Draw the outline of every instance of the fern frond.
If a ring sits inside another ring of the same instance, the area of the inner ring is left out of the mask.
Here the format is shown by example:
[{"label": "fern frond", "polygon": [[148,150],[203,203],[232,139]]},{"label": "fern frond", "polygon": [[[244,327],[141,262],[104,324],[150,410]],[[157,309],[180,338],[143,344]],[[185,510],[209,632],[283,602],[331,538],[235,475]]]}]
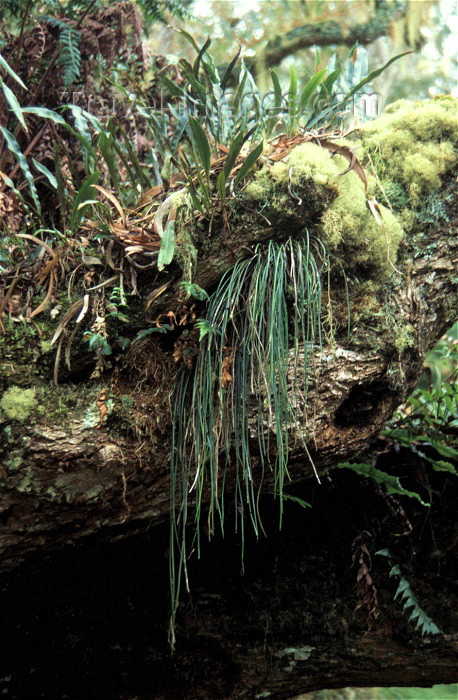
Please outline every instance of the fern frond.
[{"label": "fern frond", "polygon": [[181,19],[190,18],[191,14],[186,6],[191,3],[186,0],[138,0],[137,4],[140,6],[146,25],[148,26],[155,22],[167,23],[167,19],[164,14],[165,11]]},{"label": "fern frond", "polygon": [[389,573],[390,577],[394,576],[399,577],[399,583],[393,599],[398,600],[403,604],[403,613],[408,614],[410,610],[409,622],[416,622],[416,628],[423,636],[443,634],[441,630],[420,606],[417,599],[412,590],[409,581],[403,576],[399,564],[392,565],[391,552],[387,549],[377,551],[376,553],[387,558],[391,568]]},{"label": "fern frond", "polygon": [[59,43],[61,47],[58,60],[58,64],[64,68],[63,82],[65,87],[68,87],[80,78],[81,62],[81,55],[79,46],[82,33],[65,22],[48,16],[45,21],[50,25],[59,28]]}]

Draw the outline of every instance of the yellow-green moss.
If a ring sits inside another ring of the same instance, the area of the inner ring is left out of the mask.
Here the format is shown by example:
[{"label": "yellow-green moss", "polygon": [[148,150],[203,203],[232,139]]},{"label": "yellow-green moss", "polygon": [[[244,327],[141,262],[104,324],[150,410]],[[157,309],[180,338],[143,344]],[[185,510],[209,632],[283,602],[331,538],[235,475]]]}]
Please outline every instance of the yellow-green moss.
[{"label": "yellow-green moss", "polygon": [[397,350],[400,355],[407,349],[414,346],[415,342],[415,331],[414,327],[410,324],[402,325],[398,325],[395,323],[393,327],[394,333],[394,344]]},{"label": "yellow-green moss", "polygon": [[177,210],[177,217],[175,223],[175,244],[174,259],[179,265],[183,272],[183,278],[187,280],[191,281],[192,277],[192,273],[197,260],[197,250],[193,240],[192,229],[189,225],[190,214],[193,210],[193,205],[189,195],[182,193],[174,202],[174,206]]},{"label": "yellow-green moss", "polygon": [[[328,150],[310,142],[298,146],[282,161],[262,167],[245,189],[245,196],[256,202],[256,206],[281,233],[311,225],[330,251],[335,251],[347,270],[380,282],[385,280],[395,268],[398,249],[405,230],[410,230],[421,217],[421,211],[429,197],[441,189],[444,177],[458,162],[458,100],[448,97],[424,102],[400,101],[389,107],[386,113],[363,127],[361,140],[351,144],[366,167],[368,191],[354,170],[341,176],[349,162],[340,155],[331,156]],[[376,220],[368,207],[367,199],[375,196],[380,207],[380,215]],[[349,145],[347,140],[339,142]]]},{"label": "yellow-green moss", "polygon": [[340,243],[344,244],[345,258],[352,257],[353,264],[360,265],[376,270],[380,278],[385,278],[393,271],[397,256],[398,246],[404,235],[404,231],[395,216],[386,208],[380,205],[379,220],[376,220],[367,205],[365,193],[360,180],[355,173],[351,172],[344,176],[346,182],[341,185],[339,195],[325,212],[322,219],[323,235],[324,242],[336,246]]},{"label": "yellow-green moss", "polygon": [[50,341],[46,340],[42,340],[40,343],[40,349],[42,354],[46,354],[50,352],[54,351],[54,348]]},{"label": "yellow-green moss", "polygon": [[35,407],[37,402],[35,396],[35,389],[22,389],[16,386],[12,386],[4,393],[0,401],[0,407],[8,419],[13,420],[23,421],[27,419]]},{"label": "yellow-green moss", "polygon": [[339,254],[343,253],[347,268],[361,265],[372,270],[377,278],[384,279],[391,273],[397,254],[397,250],[404,233],[398,221],[388,209],[381,207],[380,220],[376,221],[368,208],[364,184],[354,171],[341,175],[348,165],[348,161],[340,155],[331,156],[328,150],[308,141],[294,149],[286,160],[277,163],[270,168],[264,167],[255,176],[254,181],[247,186],[245,193],[248,198],[268,202],[269,210],[280,211],[287,216],[290,208],[292,216],[297,207],[295,197],[307,190],[303,183],[312,180],[314,187],[314,197],[327,196],[332,200],[322,215],[319,235],[329,250],[339,249]]},{"label": "yellow-green moss", "polygon": [[[424,198],[442,188],[442,177],[458,163],[458,100],[450,97],[424,102],[420,101],[413,102],[401,100],[389,106],[384,114],[377,119],[364,125],[362,132],[364,149],[369,153],[392,206],[400,209],[402,221],[408,229],[416,222],[412,211],[420,208]],[[394,199],[389,198],[394,191]]]}]

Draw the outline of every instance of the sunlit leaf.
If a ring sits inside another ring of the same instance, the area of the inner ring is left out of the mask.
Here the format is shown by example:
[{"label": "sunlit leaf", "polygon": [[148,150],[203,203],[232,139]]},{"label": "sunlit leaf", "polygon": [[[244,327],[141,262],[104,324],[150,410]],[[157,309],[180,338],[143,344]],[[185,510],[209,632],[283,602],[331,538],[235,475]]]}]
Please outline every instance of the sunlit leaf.
[{"label": "sunlit leaf", "polygon": [[28,132],[28,128],[24,119],[21,107],[13,91],[0,79],[0,83],[4,93],[9,106],[11,110],[14,114],[26,132]]},{"label": "sunlit leaf", "polygon": [[165,228],[163,234],[159,251],[157,264],[158,270],[162,271],[166,265],[170,264],[173,258],[175,245],[175,221],[170,221]]},{"label": "sunlit leaf", "polygon": [[261,155],[263,151],[263,143],[261,142],[248,154],[236,176],[233,183],[234,187],[248,174],[252,167]]}]

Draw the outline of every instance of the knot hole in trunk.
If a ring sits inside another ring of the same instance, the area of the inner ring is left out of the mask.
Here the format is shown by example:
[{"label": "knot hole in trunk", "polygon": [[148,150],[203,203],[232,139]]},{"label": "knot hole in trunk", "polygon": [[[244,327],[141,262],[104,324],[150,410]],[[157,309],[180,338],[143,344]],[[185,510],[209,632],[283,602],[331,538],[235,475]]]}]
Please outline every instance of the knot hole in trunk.
[{"label": "knot hole in trunk", "polygon": [[334,422],[335,426],[339,428],[346,428],[354,426],[361,427],[369,425],[375,421],[380,413],[388,395],[392,393],[386,383],[378,381],[367,384],[357,385],[352,388],[348,397],[344,400],[335,413]]}]

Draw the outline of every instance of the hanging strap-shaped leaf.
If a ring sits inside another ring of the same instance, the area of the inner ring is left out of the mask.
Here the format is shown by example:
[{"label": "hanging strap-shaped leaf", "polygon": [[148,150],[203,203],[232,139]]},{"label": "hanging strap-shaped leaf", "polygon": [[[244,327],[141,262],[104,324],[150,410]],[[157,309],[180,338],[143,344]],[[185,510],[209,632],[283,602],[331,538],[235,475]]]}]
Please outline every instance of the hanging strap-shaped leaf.
[{"label": "hanging strap-shaped leaf", "polygon": [[241,52],[241,48],[240,47],[235,57],[233,58],[225,72],[223,79],[221,81],[220,85],[222,92],[224,92],[233,70],[239,58]]},{"label": "hanging strap-shaped leaf", "polygon": [[247,175],[251,168],[261,155],[263,151],[263,143],[261,142],[249,153],[242,166],[234,179],[233,183],[234,187]]},{"label": "hanging strap-shaped leaf", "polygon": [[21,107],[14,93],[0,78],[0,84],[3,90],[5,97],[10,108],[26,132],[28,132],[28,130],[23,114]]},{"label": "hanging strap-shaped leaf", "polygon": [[407,51],[397,55],[389,60],[385,65],[380,68],[375,70],[365,77],[364,79],[351,89],[349,93],[345,97],[345,101],[346,101],[361,89],[365,85],[369,83],[380,75],[394,62],[406,55],[414,52],[412,51]]},{"label": "hanging strap-shaped leaf", "polygon": [[210,146],[206,135],[202,127],[197,119],[193,117],[190,117],[189,122],[195,144],[197,148],[197,152],[202,166],[205,172],[207,179],[209,178],[211,158]]},{"label": "hanging strap-shaped leaf", "polygon": [[20,109],[24,113],[34,114],[35,115],[47,119],[49,119],[55,123],[66,127],[70,130],[70,127],[62,116],[56,112],[50,109],[43,107],[25,107]]},{"label": "hanging strap-shaped leaf", "polygon": [[23,89],[28,90],[28,89],[21,79],[14,71],[9,65],[7,61],[5,60],[1,54],[0,55],[0,67],[1,67],[20,85]]},{"label": "hanging strap-shaped leaf", "polygon": [[41,207],[36,188],[34,178],[31,172],[27,161],[21,150],[19,145],[12,133],[2,126],[0,129],[4,137],[8,147],[17,159],[24,176],[29,186],[30,192],[35,206],[39,214],[41,214]]},{"label": "hanging strap-shaped leaf", "polygon": [[170,264],[173,258],[175,243],[175,220],[169,221],[169,222],[164,230],[158,255],[157,267],[159,271],[163,270],[166,265]]},{"label": "hanging strap-shaped leaf", "polygon": [[196,78],[198,78],[200,63],[204,54],[207,50],[211,44],[211,39],[209,38],[208,37],[206,41],[198,53],[198,55],[194,63],[193,67],[193,71]]},{"label": "hanging strap-shaped leaf", "polygon": [[57,190],[58,186],[57,180],[55,176],[50,172],[48,168],[34,158],[32,158],[35,168],[45,176],[52,187]]}]

